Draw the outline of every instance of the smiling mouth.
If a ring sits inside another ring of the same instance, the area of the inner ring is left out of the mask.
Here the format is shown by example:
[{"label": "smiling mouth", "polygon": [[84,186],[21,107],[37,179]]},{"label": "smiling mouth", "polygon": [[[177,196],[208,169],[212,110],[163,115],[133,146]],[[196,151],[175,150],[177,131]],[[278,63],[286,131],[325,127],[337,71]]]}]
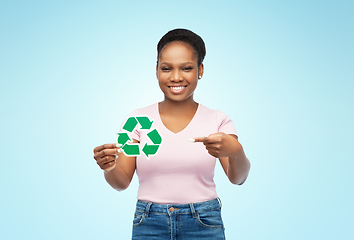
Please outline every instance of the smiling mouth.
[{"label": "smiling mouth", "polygon": [[179,93],[183,91],[187,86],[188,85],[181,85],[177,86],[168,86],[171,90],[173,93]]},{"label": "smiling mouth", "polygon": [[167,86],[170,88],[174,90],[180,90],[188,86],[186,85],[182,86]]}]

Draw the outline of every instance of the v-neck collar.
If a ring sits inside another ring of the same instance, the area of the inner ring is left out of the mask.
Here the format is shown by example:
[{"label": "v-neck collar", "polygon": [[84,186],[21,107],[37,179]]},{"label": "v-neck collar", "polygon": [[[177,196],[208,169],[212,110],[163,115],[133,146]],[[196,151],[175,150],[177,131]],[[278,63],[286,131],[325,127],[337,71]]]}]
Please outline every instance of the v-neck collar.
[{"label": "v-neck collar", "polygon": [[158,119],[161,125],[169,132],[175,135],[181,134],[182,133],[188,129],[193,122],[196,117],[197,116],[199,111],[201,107],[201,105],[199,102],[198,105],[196,112],[195,112],[193,117],[185,128],[180,131],[176,133],[167,128],[164,124],[161,118],[159,110],[159,103],[156,103],[156,108],[155,108],[157,112]]}]

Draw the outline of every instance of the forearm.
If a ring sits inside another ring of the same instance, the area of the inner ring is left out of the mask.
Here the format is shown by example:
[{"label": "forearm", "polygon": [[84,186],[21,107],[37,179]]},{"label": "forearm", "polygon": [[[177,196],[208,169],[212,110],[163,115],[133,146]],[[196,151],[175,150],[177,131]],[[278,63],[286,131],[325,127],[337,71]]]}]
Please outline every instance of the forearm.
[{"label": "forearm", "polygon": [[237,184],[239,185],[243,184],[246,180],[250,170],[250,162],[242,149],[239,154],[235,157],[229,157],[229,162],[227,170],[227,175],[229,179],[233,184]]},{"label": "forearm", "polygon": [[116,164],[115,168],[110,171],[104,171],[104,175],[106,180],[112,187],[113,188],[119,191],[125,190],[130,184],[131,180],[124,168]]}]

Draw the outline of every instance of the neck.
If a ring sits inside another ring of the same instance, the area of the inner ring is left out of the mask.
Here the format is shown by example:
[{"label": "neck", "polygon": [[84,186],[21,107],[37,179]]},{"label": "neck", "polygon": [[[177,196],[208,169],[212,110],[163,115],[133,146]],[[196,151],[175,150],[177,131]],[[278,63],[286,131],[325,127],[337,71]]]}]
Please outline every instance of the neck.
[{"label": "neck", "polygon": [[197,108],[198,107],[198,103],[195,102],[192,96],[191,97],[185,100],[186,101],[175,102],[177,101],[172,101],[169,99],[165,98],[164,101],[163,101],[159,103],[160,111],[163,112],[171,114],[181,114],[186,113],[192,111],[194,112]]}]

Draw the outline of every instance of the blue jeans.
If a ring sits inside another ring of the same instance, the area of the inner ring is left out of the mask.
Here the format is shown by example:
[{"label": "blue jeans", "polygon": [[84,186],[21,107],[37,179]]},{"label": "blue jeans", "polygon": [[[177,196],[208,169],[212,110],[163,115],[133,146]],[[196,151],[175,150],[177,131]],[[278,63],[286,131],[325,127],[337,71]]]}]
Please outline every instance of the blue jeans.
[{"label": "blue jeans", "polygon": [[183,240],[206,239],[215,240],[224,240],[225,238],[223,222],[221,216],[221,203],[219,198],[213,200],[199,203],[181,204],[170,204],[166,205],[162,204],[156,204],[149,202],[145,202],[138,200],[134,217],[133,223],[132,240],[148,240],[152,239],[159,240]]}]

